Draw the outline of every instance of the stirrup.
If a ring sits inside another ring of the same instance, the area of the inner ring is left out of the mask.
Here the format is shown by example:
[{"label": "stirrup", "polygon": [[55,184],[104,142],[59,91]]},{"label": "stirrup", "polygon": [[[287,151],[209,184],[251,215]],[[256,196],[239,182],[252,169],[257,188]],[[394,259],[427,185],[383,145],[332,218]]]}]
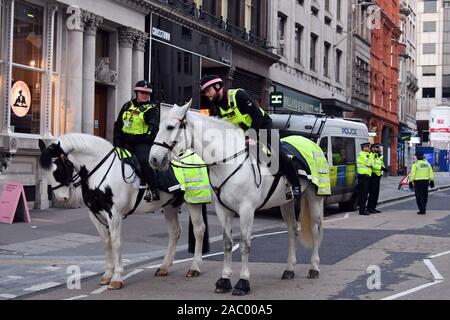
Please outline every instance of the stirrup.
[{"label": "stirrup", "polygon": [[148,202],[159,201],[160,199],[159,190],[155,189],[153,190],[149,189],[148,188],[144,197],[144,200]]}]

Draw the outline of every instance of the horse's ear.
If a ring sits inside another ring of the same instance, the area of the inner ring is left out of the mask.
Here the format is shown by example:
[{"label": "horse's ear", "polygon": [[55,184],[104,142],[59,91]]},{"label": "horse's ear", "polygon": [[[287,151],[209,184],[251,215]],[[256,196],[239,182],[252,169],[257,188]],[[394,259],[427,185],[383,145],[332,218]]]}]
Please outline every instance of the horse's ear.
[{"label": "horse's ear", "polygon": [[187,102],[184,106],[180,107],[183,111],[183,115],[184,114],[188,111],[192,104],[192,97],[189,102]]},{"label": "horse's ear", "polygon": [[41,153],[45,151],[46,150],[46,146],[43,140],[41,139],[39,139],[39,147],[41,151]]}]

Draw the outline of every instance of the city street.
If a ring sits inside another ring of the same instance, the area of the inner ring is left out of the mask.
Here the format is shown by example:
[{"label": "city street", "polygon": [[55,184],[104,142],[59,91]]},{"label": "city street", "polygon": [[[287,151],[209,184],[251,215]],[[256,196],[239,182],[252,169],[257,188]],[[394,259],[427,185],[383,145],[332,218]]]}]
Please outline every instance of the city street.
[{"label": "city street", "polygon": [[[159,213],[132,216],[125,221],[123,232],[124,239],[125,288],[113,292],[98,284],[104,265],[103,250],[95,230],[86,215],[86,209],[68,210],[54,209],[35,215],[31,224],[0,225],[1,239],[0,250],[0,299],[92,299],[96,300],[115,299],[168,299],[172,300],[197,299],[209,300],[220,299],[284,299],[447,299],[450,291],[448,266],[450,262],[450,213],[448,209],[450,190],[442,185],[448,178],[447,173],[439,175],[437,187],[445,189],[430,193],[427,216],[416,215],[417,208],[412,194],[392,187],[399,177],[385,178],[383,184],[385,193],[391,186],[390,199],[383,192],[381,202],[388,201],[378,207],[383,213],[367,216],[360,216],[355,212],[341,213],[332,207],[328,208],[324,225],[324,239],[320,250],[321,264],[321,275],[319,279],[313,280],[306,278],[309,267],[310,252],[299,245],[297,252],[298,263],[294,280],[281,280],[287,255],[287,236],[283,221],[276,215],[256,215],[250,260],[251,293],[245,297],[235,297],[230,294],[220,295],[214,293],[214,283],[221,275],[223,254],[220,225],[213,212],[208,214],[211,251],[205,256],[199,278],[188,279],[184,276],[191,262],[192,255],[186,252],[187,232],[183,232],[178,249],[175,263],[169,271],[169,277],[158,278],[153,275],[161,260],[168,239],[163,215]],[[238,222],[236,218],[233,229],[235,238],[232,285],[238,281],[240,268],[238,242]],[[82,272],[81,288],[68,290],[67,279],[72,274],[74,266]],[[179,216],[184,230],[187,230],[187,214],[183,212]],[[403,196],[410,196],[402,200],[392,201]]]}]

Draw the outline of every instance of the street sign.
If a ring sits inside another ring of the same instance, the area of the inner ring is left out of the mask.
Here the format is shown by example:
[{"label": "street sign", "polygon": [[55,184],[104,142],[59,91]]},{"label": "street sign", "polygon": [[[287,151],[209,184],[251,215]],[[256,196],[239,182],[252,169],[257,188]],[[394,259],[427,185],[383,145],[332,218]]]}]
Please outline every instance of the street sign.
[{"label": "street sign", "polygon": [[7,182],[4,187],[0,202],[0,223],[4,223],[11,224],[14,222],[25,222],[30,223],[31,221],[24,190],[22,183],[12,182]]},{"label": "street sign", "polygon": [[270,106],[273,107],[282,107],[284,104],[284,96],[282,92],[274,92],[270,93]]}]

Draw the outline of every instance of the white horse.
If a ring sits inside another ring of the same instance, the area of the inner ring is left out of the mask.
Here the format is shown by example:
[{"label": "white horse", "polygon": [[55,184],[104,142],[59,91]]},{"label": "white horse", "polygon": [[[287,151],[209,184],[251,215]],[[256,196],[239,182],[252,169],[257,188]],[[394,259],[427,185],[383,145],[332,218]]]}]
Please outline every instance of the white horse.
[{"label": "white horse", "polygon": [[[99,233],[104,245],[106,260],[106,270],[101,279],[100,284],[107,285],[111,289],[121,289],[124,284],[122,278],[123,269],[121,254],[121,227],[124,216],[133,209],[139,191],[131,184],[125,182],[122,176],[121,162],[112,152],[98,168],[99,163],[113,149],[113,145],[106,140],[92,135],[77,133],[70,133],[60,137],[58,142],[46,147],[44,142],[40,140],[41,155],[40,162],[46,173],[57,200],[68,200],[74,183],[74,170],[80,175],[83,195],[83,199],[90,210],[89,216]],[[134,212],[143,213],[158,210],[164,207],[164,213],[169,233],[169,244],[163,261],[155,276],[167,276],[168,268],[172,265],[176,251],[176,245],[181,233],[181,226],[178,219],[179,204],[174,206],[170,203],[174,200],[174,195],[164,192],[160,192],[161,200],[149,203],[142,200]],[[202,255],[203,239],[206,228],[202,216],[202,204],[186,204],[193,224],[193,229],[196,241],[194,259],[186,275],[188,277],[194,277],[200,274],[199,266],[202,261]],[[125,165],[125,177],[132,177],[134,173],[129,165]]]},{"label": "white horse", "polygon": [[[188,111],[192,102],[180,107],[175,105],[162,123],[150,154],[150,164],[155,168],[163,169],[167,167],[171,157],[182,149],[193,148],[209,166],[210,181],[216,193],[215,210],[223,228],[224,250],[224,262],[222,276],[216,283],[216,293],[229,292],[232,288],[230,280],[232,273],[231,262],[233,241],[231,231],[234,212],[239,214],[241,237],[240,243],[241,259],[242,263],[239,281],[233,291],[233,295],[245,295],[250,291],[248,259],[250,250],[251,238],[255,209],[266,209],[280,206],[283,217],[287,223],[289,239],[289,250],[286,270],[283,274],[282,279],[293,279],[296,260],[296,245],[297,225],[295,217],[293,200],[286,200],[286,183],[284,177],[278,180],[269,171],[267,166],[261,164],[261,175],[255,174],[255,166],[251,162],[247,152],[238,152],[234,154],[228,150],[236,151],[245,150],[245,139],[244,132],[233,125],[221,119],[205,116],[199,113]],[[319,256],[318,251],[322,238],[323,198],[316,195],[315,187],[309,180],[301,179],[302,190],[301,213],[301,228],[302,242],[307,246],[312,248],[311,266],[308,277],[316,279],[319,275]],[[267,202],[267,198],[270,191],[274,191]],[[232,164],[227,160],[233,159]]]}]

